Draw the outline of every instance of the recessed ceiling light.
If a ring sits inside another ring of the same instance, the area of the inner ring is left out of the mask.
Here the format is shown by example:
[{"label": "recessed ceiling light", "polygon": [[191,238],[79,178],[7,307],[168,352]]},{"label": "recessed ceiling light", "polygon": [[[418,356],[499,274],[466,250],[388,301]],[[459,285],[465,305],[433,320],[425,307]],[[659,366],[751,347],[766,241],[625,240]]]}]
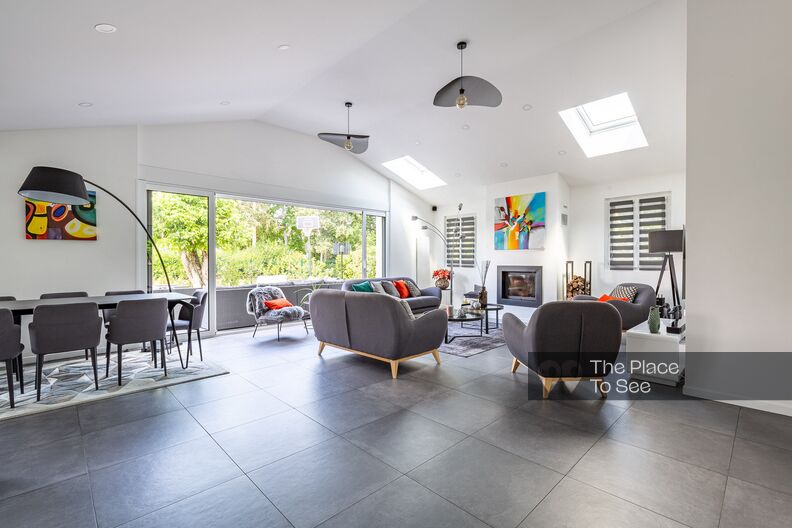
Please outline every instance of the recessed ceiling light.
[{"label": "recessed ceiling light", "polygon": [[459,172],[455,172],[454,175],[457,178],[461,178],[462,174]]},{"label": "recessed ceiling light", "polygon": [[231,104],[230,101],[224,100],[222,101],[220,101],[219,104],[223,106],[227,106]]},{"label": "recessed ceiling light", "polygon": [[466,130],[470,129],[470,125],[468,124],[464,124],[460,127],[464,130]]},{"label": "recessed ceiling light", "polygon": [[525,111],[529,111],[534,107],[530,104],[526,104],[522,106],[522,109]]},{"label": "recessed ceiling light", "polygon": [[506,162],[501,162],[500,165],[500,167],[504,168],[508,167],[508,163]]},{"label": "recessed ceiling light", "polygon": [[393,160],[382,163],[382,165],[406,181],[411,185],[420,190],[443,186],[448,184],[428,169],[411,157],[407,155]]},{"label": "recessed ceiling light", "polygon": [[95,25],[94,29],[99,33],[108,34],[113,33],[117,31],[117,27],[113,25],[105,23],[102,23]]},{"label": "recessed ceiling light", "polygon": [[83,107],[92,107],[93,105],[93,103],[89,102],[82,102],[78,103],[78,106]]},{"label": "recessed ceiling light", "polygon": [[420,140],[416,140],[415,143],[415,145],[421,145],[421,141]]},{"label": "recessed ceiling light", "polygon": [[567,151],[563,150],[559,150],[558,153],[558,155],[563,156],[567,154]]},{"label": "recessed ceiling light", "polygon": [[288,44],[282,44],[277,47],[278,50],[283,51],[290,49],[290,45]]}]

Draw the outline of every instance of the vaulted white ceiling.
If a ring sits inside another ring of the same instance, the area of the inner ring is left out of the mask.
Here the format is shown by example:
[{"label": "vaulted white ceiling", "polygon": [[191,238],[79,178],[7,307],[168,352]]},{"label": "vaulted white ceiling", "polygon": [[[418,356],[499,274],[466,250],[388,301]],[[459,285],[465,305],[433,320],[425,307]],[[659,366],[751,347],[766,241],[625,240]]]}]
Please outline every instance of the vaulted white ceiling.
[{"label": "vaulted white ceiling", "polygon": [[[433,203],[444,203],[454,190],[551,172],[562,172],[572,185],[684,171],[685,58],[685,0],[388,0],[293,0],[286,2],[251,0],[84,0],[76,2],[2,0],[0,23],[0,129],[9,129],[256,119],[308,134],[346,130],[345,100],[353,101],[352,131],[372,135],[369,150],[359,159],[385,175],[395,178],[380,163],[408,153],[448,182],[449,187],[417,193]],[[587,160],[557,114],[560,110],[625,91],[629,93],[649,143],[647,148]],[[504,93],[501,107],[436,108],[431,104],[435,92],[458,74],[459,61],[455,43],[462,38],[470,41],[465,56],[465,73],[488,79]],[[92,28],[103,21],[119,27],[115,34],[100,34]],[[292,46],[284,52],[277,49],[280,43]]]}]

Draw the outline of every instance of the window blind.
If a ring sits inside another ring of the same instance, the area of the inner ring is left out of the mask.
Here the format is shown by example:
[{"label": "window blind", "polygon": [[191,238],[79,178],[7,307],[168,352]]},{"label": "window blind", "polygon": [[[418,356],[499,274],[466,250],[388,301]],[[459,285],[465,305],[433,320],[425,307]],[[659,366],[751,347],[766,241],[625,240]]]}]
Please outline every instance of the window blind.
[{"label": "window blind", "polygon": [[610,270],[661,270],[663,255],[648,253],[648,237],[650,232],[666,229],[666,222],[668,199],[667,195],[656,196],[626,197],[609,200],[609,229],[608,233],[609,265]]},{"label": "window blind", "polygon": [[475,267],[476,237],[476,217],[472,215],[467,216],[453,217],[446,217],[445,222],[445,236],[447,241],[446,250],[446,265],[452,265],[458,268]]}]

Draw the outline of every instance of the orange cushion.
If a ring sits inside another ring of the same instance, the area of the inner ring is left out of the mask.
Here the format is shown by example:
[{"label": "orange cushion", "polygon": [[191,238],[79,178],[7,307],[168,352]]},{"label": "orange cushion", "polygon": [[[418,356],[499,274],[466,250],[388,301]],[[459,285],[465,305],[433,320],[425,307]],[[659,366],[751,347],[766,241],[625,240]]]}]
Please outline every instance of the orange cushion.
[{"label": "orange cushion", "polygon": [[273,310],[294,306],[286,298],[280,298],[282,299],[277,299],[265,301],[265,305],[268,309]]},{"label": "orange cushion", "polygon": [[392,282],[397,290],[401,298],[410,298],[410,293],[409,288],[404,280],[397,280]]},{"label": "orange cushion", "polygon": [[606,302],[612,300],[617,300],[627,302],[629,302],[629,299],[625,298],[621,298],[613,297],[609,295],[606,294],[601,296],[598,300],[598,301],[602,302]]}]

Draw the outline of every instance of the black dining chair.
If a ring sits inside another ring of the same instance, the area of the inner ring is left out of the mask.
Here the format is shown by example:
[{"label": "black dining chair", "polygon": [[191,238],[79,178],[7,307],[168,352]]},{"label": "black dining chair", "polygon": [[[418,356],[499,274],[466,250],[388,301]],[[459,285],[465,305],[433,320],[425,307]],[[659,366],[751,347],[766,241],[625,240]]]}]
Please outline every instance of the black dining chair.
[{"label": "black dining chair", "polygon": [[40,295],[40,299],[54,299],[71,298],[88,297],[88,292],[57,292],[55,293],[46,293]]},{"label": "black dining chair", "polygon": [[[142,290],[121,290],[117,291],[109,291],[105,292],[105,296],[120,296],[144,294],[146,293]],[[102,315],[104,320],[105,328],[106,330],[108,328],[110,319],[116,314],[116,308],[109,308],[107,309],[102,309]],[[156,354],[152,349],[152,359],[156,362]],[[146,343],[141,343],[143,351],[146,351]]]},{"label": "black dining chair", "polygon": [[82,349],[90,351],[94,375],[95,387],[98,391],[98,383],[96,350],[99,344],[101,336],[102,321],[98,314],[98,307],[96,303],[90,302],[56,305],[40,305],[34,309],[33,320],[28,327],[32,352],[36,357],[36,379],[37,401],[40,399],[43,376],[43,364],[45,355]]},{"label": "black dining chair", "polygon": [[192,332],[195,331],[197,336],[200,360],[203,362],[201,336],[200,331],[203,321],[208,299],[208,291],[201,289],[195,291],[189,302],[185,301],[178,302],[179,310],[178,315],[173,321],[173,325],[168,320],[167,328],[171,337],[178,343],[178,332],[186,331],[188,340],[188,347],[186,365],[189,366],[189,359],[192,354]]},{"label": "black dining chair", "polygon": [[109,369],[111,345],[117,345],[117,367],[118,385],[121,386],[122,374],[122,361],[123,345],[145,342],[150,342],[155,355],[158,342],[160,346],[160,356],[165,375],[167,376],[167,368],[165,356],[166,325],[169,318],[168,311],[168,301],[164,298],[154,298],[152,299],[120,301],[117,306],[115,315],[111,318],[106,336],[107,345],[106,352],[106,377],[109,377]]},{"label": "black dining chair", "polygon": [[[18,366],[15,362],[12,366],[15,373],[16,373],[17,381],[19,381],[22,387],[22,392],[24,389],[24,385],[22,379],[22,358],[21,355],[18,359]],[[11,301],[17,301],[16,297],[12,296],[0,296],[0,302]],[[13,317],[13,323],[17,325],[21,325],[21,316],[14,314]]]},{"label": "black dining chair", "polygon": [[24,394],[24,381],[22,367],[22,352],[24,347],[21,343],[21,325],[15,324],[12,312],[7,309],[0,309],[0,361],[4,361],[6,370],[10,405],[11,409],[15,407],[14,393],[13,372],[16,369],[17,377],[20,383],[20,394]]}]

